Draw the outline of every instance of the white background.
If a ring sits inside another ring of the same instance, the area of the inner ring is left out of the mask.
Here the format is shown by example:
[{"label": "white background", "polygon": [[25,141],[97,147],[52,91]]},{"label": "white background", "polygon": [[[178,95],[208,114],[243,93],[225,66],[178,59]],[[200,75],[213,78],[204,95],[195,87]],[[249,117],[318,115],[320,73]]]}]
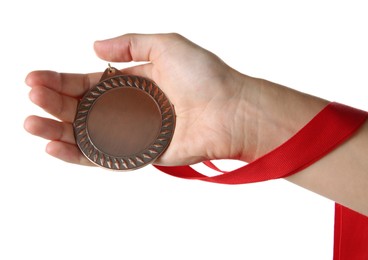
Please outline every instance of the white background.
[{"label": "white background", "polygon": [[[52,158],[43,151],[47,141],[30,135],[23,130],[23,120],[28,114],[47,115],[28,100],[29,89],[23,82],[28,71],[43,69],[83,73],[104,70],[107,64],[96,57],[92,47],[94,41],[132,32],[142,33],[177,32],[215,53],[231,66],[246,74],[267,79],[312,94],[367,110],[368,13],[363,1],[196,1],[140,1],[136,0],[78,1],[13,1],[0,2],[1,123],[0,214],[0,260],[21,259],[90,259],[284,259],[332,259],[334,202],[282,180],[247,185],[229,186],[183,180],[168,176],[149,166],[137,171],[126,173],[115,173],[101,169],[70,165]],[[126,65],[112,64],[118,68]]]}]

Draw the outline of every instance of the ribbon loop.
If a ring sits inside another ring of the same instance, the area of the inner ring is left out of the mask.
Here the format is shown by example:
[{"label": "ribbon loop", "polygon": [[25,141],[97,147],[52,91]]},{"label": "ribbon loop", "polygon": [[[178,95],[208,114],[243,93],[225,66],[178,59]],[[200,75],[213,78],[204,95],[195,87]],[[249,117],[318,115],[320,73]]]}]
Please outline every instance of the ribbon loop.
[{"label": "ribbon loop", "polygon": [[307,167],[315,162],[335,148],[347,139],[364,123],[368,116],[367,112],[360,110],[334,102],[330,103],[321,111],[307,124],[290,139],[269,153],[246,165],[238,169],[228,172],[218,169],[212,162],[208,161],[204,162],[205,165],[221,173],[216,176],[209,177],[198,172],[189,166],[178,166],[174,167],[158,166],[154,166],[158,169],[166,173],[177,177],[189,179],[196,179],[209,182],[228,184],[241,184],[265,181],[289,176]]}]

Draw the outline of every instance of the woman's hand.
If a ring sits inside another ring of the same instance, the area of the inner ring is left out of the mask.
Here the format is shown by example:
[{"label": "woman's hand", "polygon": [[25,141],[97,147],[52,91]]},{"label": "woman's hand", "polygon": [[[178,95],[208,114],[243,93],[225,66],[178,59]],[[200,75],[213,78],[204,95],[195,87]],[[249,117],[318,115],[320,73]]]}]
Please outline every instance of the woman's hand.
[{"label": "woman's hand", "polygon": [[[158,159],[155,163],[163,165],[180,165],[191,164],[210,159],[243,159],[252,158],[256,149],[254,138],[245,135],[252,132],[246,129],[248,120],[245,116],[247,108],[246,100],[250,98],[257,98],[257,92],[250,86],[244,87],[246,77],[231,68],[216,56],[177,34],[143,35],[130,34],[103,41],[97,41],[94,46],[97,55],[104,60],[115,62],[146,61],[147,63],[122,70],[123,74],[132,74],[147,77],[155,81],[168,97],[175,107],[177,119],[175,132],[172,140],[167,150]],[[34,71],[27,76],[26,82],[31,88],[30,99],[37,105],[59,120],[30,116],[25,120],[25,129],[32,134],[51,140],[46,149],[48,153],[62,160],[73,163],[88,165],[92,165],[81,153],[75,143],[72,126],[78,102],[85,92],[99,81],[102,73],[84,74],[76,74],[58,73],[50,71]]]}]

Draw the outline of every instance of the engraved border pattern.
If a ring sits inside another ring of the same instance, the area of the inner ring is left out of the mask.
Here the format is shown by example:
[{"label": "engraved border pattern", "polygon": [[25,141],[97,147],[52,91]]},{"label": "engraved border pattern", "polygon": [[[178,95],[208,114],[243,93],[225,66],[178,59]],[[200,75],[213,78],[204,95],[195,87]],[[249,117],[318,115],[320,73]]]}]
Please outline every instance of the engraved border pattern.
[{"label": "engraved border pattern", "polygon": [[[172,138],[175,126],[175,115],[173,107],[170,102],[160,88],[152,81],[143,77],[128,75],[118,75],[104,80],[100,82],[95,86],[89,90],[81,100],[78,106],[77,113],[73,125],[76,142],[79,148],[86,157],[93,163],[106,168],[114,170],[131,170],[140,168],[154,161],[157,157],[163,153],[168,146]],[[141,89],[151,96],[156,102],[160,110],[162,119],[160,132],[154,143],[141,152],[131,156],[116,157],[107,154],[99,150],[91,141],[88,133],[87,124],[88,113],[98,97],[110,90],[116,88],[125,88],[130,87]]]}]

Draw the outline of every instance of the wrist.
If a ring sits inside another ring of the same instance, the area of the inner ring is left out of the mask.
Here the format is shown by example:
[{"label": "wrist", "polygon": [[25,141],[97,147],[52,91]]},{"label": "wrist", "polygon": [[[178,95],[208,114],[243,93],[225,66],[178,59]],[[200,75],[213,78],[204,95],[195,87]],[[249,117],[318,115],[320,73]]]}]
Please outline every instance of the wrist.
[{"label": "wrist", "polygon": [[[242,112],[242,120],[235,123],[240,124],[244,125],[235,127],[242,129],[243,135],[243,146],[240,154],[239,159],[249,162],[258,158],[272,150],[286,141],[312,119],[321,109],[327,105],[328,101],[279,85],[265,80],[242,75],[241,93],[240,98],[241,99],[239,107]],[[236,143],[236,140],[231,141]]]}]

